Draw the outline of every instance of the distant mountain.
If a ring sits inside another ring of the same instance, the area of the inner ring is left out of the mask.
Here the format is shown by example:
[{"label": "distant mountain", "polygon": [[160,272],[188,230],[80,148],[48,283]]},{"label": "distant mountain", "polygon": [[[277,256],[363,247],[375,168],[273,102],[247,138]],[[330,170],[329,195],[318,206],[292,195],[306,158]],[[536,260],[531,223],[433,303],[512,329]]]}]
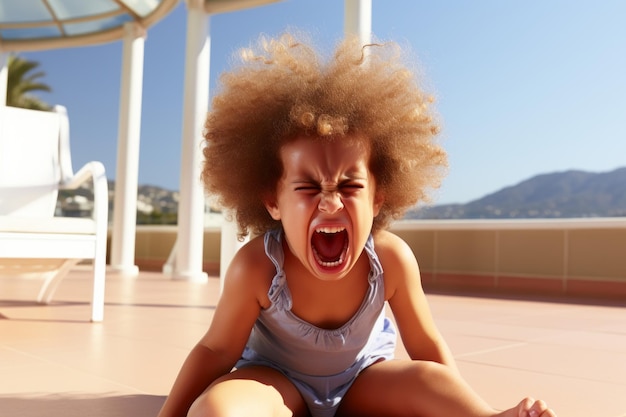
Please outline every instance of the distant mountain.
[{"label": "distant mountain", "polygon": [[538,175],[516,185],[508,187],[466,204],[451,204],[428,207],[410,211],[404,218],[411,219],[444,219],[515,218],[560,218],[583,217],[619,217],[626,216],[626,167],[603,173],[593,173],[575,170]]},{"label": "distant mountain", "polygon": [[[576,170],[538,175],[520,183],[506,188],[465,204],[449,204],[422,208],[407,212],[406,219],[457,219],[552,218],[591,217],[626,217],[626,167],[603,173],[593,173]],[[138,187],[138,214],[141,222],[174,222],[178,209],[179,193],[156,186],[142,185]],[[88,215],[92,205],[85,200],[93,198],[90,187],[84,187],[71,193],[64,191],[59,195],[59,210],[68,215]],[[115,182],[109,181],[109,195],[111,206],[113,202]]]}]

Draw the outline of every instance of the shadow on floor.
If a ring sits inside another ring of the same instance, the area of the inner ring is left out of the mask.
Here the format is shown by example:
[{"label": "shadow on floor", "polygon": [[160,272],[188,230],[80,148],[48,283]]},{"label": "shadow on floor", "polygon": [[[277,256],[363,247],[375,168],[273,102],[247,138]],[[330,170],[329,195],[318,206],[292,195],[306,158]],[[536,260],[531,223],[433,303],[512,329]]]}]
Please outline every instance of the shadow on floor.
[{"label": "shadow on floor", "polygon": [[83,394],[33,394],[0,395],[0,416],[7,417],[118,417],[139,416],[152,417],[156,416],[165,400],[166,396],[144,395],[126,395],[118,396],[105,394],[98,396]]}]

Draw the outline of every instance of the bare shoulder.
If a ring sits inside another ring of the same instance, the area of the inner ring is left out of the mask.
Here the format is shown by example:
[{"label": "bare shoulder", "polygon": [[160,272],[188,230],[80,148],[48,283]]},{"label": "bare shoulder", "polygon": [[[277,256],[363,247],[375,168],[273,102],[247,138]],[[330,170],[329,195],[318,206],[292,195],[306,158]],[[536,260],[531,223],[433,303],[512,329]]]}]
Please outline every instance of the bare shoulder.
[{"label": "bare shoulder", "polygon": [[234,289],[240,296],[244,293],[257,298],[262,307],[266,305],[267,294],[272,279],[275,273],[275,267],[265,253],[263,236],[259,236],[254,238],[243,246],[236,254],[228,267],[225,277],[225,292],[230,288]]},{"label": "bare shoulder", "polygon": [[412,250],[406,242],[398,236],[386,230],[375,232],[374,239],[375,250],[384,268],[386,266],[391,267],[395,264],[399,263],[403,264],[407,262],[410,264],[416,263],[416,260]]},{"label": "bare shoulder", "polygon": [[375,250],[383,268],[385,280],[385,287],[386,299],[390,298],[398,288],[415,285],[421,285],[419,269],[415,255],[409,245],[402,239],[398,236],[386,230],[374,233],[374,242]]}]

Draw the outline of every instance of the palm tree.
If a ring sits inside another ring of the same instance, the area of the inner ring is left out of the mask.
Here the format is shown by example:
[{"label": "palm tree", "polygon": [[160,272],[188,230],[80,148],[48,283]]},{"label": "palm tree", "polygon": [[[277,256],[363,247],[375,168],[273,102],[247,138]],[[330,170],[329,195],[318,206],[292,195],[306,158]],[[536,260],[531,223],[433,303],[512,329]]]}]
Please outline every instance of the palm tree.
[{"label": "palm tree", "polygon": [[8,63],[7,96],[6,105],[9,106],[25,108],[37,110],[50,110],[51,106],[42,100],[30,94],[32,91],[43,91],[50,92],[51,88],[46,84],[37,80],[46,75],[44,71],[31,72],[41,65],[37,62],[16,56],[9,56]]}]

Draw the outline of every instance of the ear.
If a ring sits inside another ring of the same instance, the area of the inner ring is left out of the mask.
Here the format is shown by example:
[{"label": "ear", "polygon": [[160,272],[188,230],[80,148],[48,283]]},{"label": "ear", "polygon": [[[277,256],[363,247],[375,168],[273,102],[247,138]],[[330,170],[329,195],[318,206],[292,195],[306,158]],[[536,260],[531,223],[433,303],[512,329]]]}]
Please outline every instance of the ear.
[{"label": "ear", "polygon": [[383,205],[385,200],[382,192],[378,191],[376,191],[374,198],[373,206],[374,216],[375,217],[378,215]]},{"label": "ear", "polygon": [[266,209],[272,218],[277,221],[281,219],[280,212],[280,211],[277,204],[275,196],[268,196],[263,198],[263,202]]}]

